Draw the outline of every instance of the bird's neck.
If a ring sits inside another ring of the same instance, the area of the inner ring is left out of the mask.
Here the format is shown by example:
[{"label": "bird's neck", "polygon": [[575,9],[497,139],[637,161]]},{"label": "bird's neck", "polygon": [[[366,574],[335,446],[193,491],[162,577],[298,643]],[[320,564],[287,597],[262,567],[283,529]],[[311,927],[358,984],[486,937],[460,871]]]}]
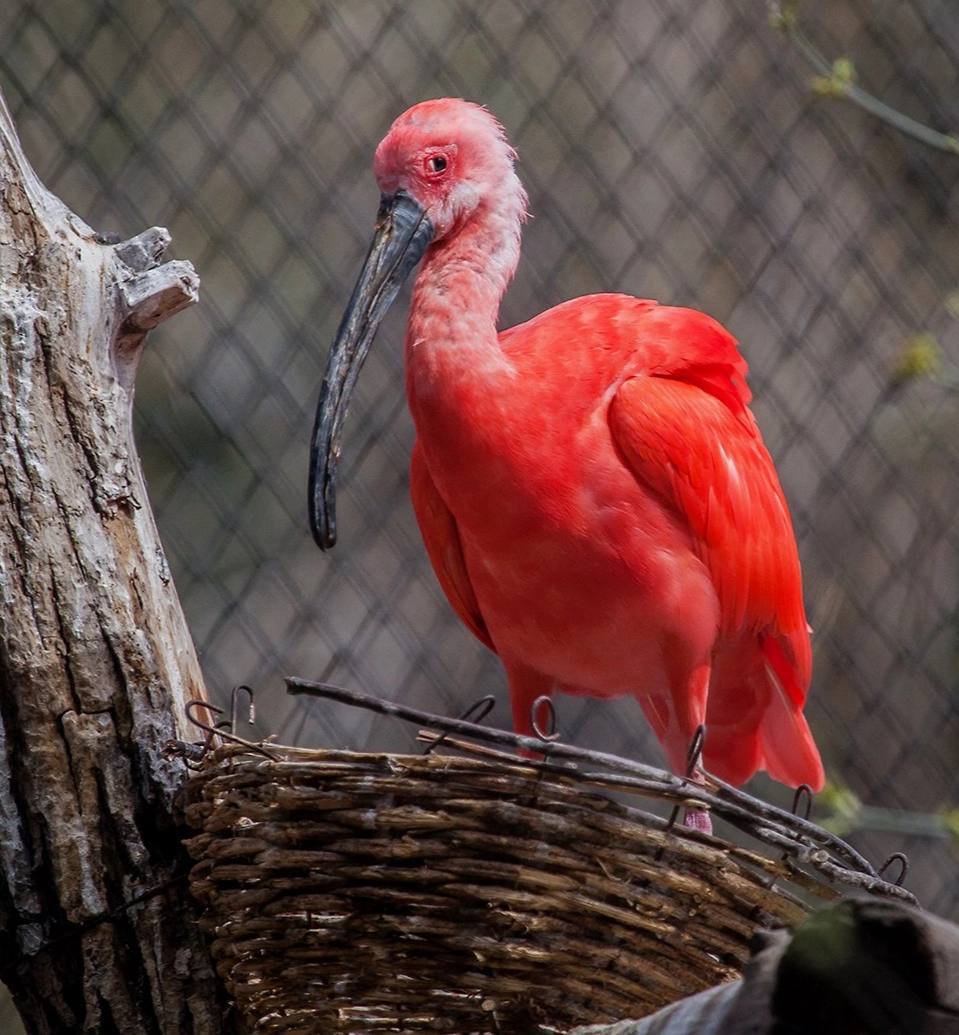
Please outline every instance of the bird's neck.
[{"label": "bird's neck", "polygon": [[498,209],[470,222],[460,233],[442,239],[428,251],[415,284],[406,339],[406,392],[422,453],[437,491],[448,501],[454,498],[478,515],[485,513],[491,486],[502,482],[503,443],[515,437],[511,429],[515,416],[512,404],[519,375],[509,356],[501,347],[496,328],[500,302],[517,264],[524,199],[520,188],[513,208],[501,201]]},{"label": "bird's neck", "polygon": [[466,381],[477,382],[507,375],[512,370],[498,343],[496,327],[501,299],[515,270],[519,255],[522,198],[517,198],[513,204],[508,196],[495,207],[477,213],[465,228],[437,242],[428,250],[414,287],[406,339],[407,389],[415,420],[422,405],[444,401],[454,405],[456,392]]}]

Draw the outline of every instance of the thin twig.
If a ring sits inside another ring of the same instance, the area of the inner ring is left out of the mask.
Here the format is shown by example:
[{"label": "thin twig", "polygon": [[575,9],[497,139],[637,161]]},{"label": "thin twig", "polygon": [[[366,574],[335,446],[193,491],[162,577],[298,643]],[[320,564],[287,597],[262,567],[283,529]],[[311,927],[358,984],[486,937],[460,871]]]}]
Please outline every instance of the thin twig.
[{"label": "thin twig", "polygon": [[[705,784],[685,780],[656,768],[611,754],[589,750],[560,742],[549,742],[431,713],[332,684],[287,677],[288,693],[319,697],[372,711],[405,721],[483,741],[550,755],[549,763],[517,758],[516,764],[574,776],[581,780],[603,780],[606,784],[637,789],[660,797],[705,807],[751,835],[763,841],[796,845],[800,837],[841,859],[847,868],[873,880],[879,880],[876,869],[858,852],[837,836],[802,818],[751,796],[705,772]],[[563,764],[557,759],[565,759],[568,763],[583,762],[614,772],[610,773],[583,772],[574,764]],[[890,887],[889,894],[897,895],[904,890]]]},{"label": "thin twig", "polygon": [[810,65],[830,86],[828,95],[844,98],[906,135],[930,147],[955,155],[959,155],[959,137],[937,131],[895,109],[860,87],[849,77],[837,77],[837,66],[826,58],[799,27],[795,11],[775,1],[770,4],[771,22],[789,38]]}]

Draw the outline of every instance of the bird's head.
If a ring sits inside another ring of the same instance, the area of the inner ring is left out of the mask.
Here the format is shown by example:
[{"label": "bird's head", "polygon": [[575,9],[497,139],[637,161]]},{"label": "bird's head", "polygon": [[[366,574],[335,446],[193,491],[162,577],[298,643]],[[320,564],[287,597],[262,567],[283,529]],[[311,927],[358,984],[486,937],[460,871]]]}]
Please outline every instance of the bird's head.
[{"label": "bird's head", "polygon": [[520,221],[525,215],[526,195],[512,167],[516,156],[496,118],[481,106],[460,99],[441,99],[419,103],[397,118],[375,152],[374,171],[382,194],[373,240],[331,349],[321,390],[311,448],[309,498],[311,531],[317,544],[324,550],[335,545],[335,477],[343,422],[352,390],[378,327],[404,281],[431,244],[454,241],[469,230],[493,233],[508,243],[497,260],[503,288],[516,265]]},{"label": "bird's head", "polygon": [[377,148],[374,159],[374,172],[384,200],[405,194],[421,209],[432,228],[432,241],[438,241],[468,225],[474,215],[486,204],[508,201],[512,195],[525,210],[525,195],[512,167],[517,156],[497,119],[484,107],[464,100],[445,98],[418,103],[397,118]]}]

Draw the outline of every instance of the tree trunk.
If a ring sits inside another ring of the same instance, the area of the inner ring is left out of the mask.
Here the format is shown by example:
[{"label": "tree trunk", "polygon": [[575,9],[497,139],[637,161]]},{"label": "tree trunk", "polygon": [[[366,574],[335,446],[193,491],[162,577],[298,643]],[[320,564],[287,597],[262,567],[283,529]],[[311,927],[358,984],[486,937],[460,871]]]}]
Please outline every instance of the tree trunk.
[{"label": "tree trunk", "polygon": [[154,525],[131,435],[131,404],[138,361],[147,331],[197,298],[198,280],[189,262],[158,263],[170,235],[156,227],[125,243],[108,245],[44,188],[22,154],[8,109],[0,96],[0,667],[0,979],[9,986],[29,1033],[218,1033],[225,1030],[211,964],[186,893],[186,857],[180,846],[176,797],[186,774],[184,763],[165,751],[172,738],[189,738],[182,705],[203,692],[198,664]]}]

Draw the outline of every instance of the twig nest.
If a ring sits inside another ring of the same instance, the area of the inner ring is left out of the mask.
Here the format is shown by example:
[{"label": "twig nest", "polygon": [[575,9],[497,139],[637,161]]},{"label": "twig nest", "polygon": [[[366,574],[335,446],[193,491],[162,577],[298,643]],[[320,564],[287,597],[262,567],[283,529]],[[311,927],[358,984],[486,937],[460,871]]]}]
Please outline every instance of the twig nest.
[{"label": "twig nest", "polygon": [[[641,1016],[688,994],[739,976],[756,929],[798,923],[806,913],[804,899],[837,897],[827,882],[783,862],[779,853],[755,851],[696,833],[609,796],[571,771],[542,771],[521,761],[269,748],[276,761],[234,745],[211,753],[194,779],[189,819],[202,833],[191,840],[193,894],[204,904],[218,970],[250,1028],[257,1033],[417,1032],[482,1033],[564,1032],[578,1025]],[[675,780],[664,774],[663,792],[644,791],[645,798],[676,799]]]}]

